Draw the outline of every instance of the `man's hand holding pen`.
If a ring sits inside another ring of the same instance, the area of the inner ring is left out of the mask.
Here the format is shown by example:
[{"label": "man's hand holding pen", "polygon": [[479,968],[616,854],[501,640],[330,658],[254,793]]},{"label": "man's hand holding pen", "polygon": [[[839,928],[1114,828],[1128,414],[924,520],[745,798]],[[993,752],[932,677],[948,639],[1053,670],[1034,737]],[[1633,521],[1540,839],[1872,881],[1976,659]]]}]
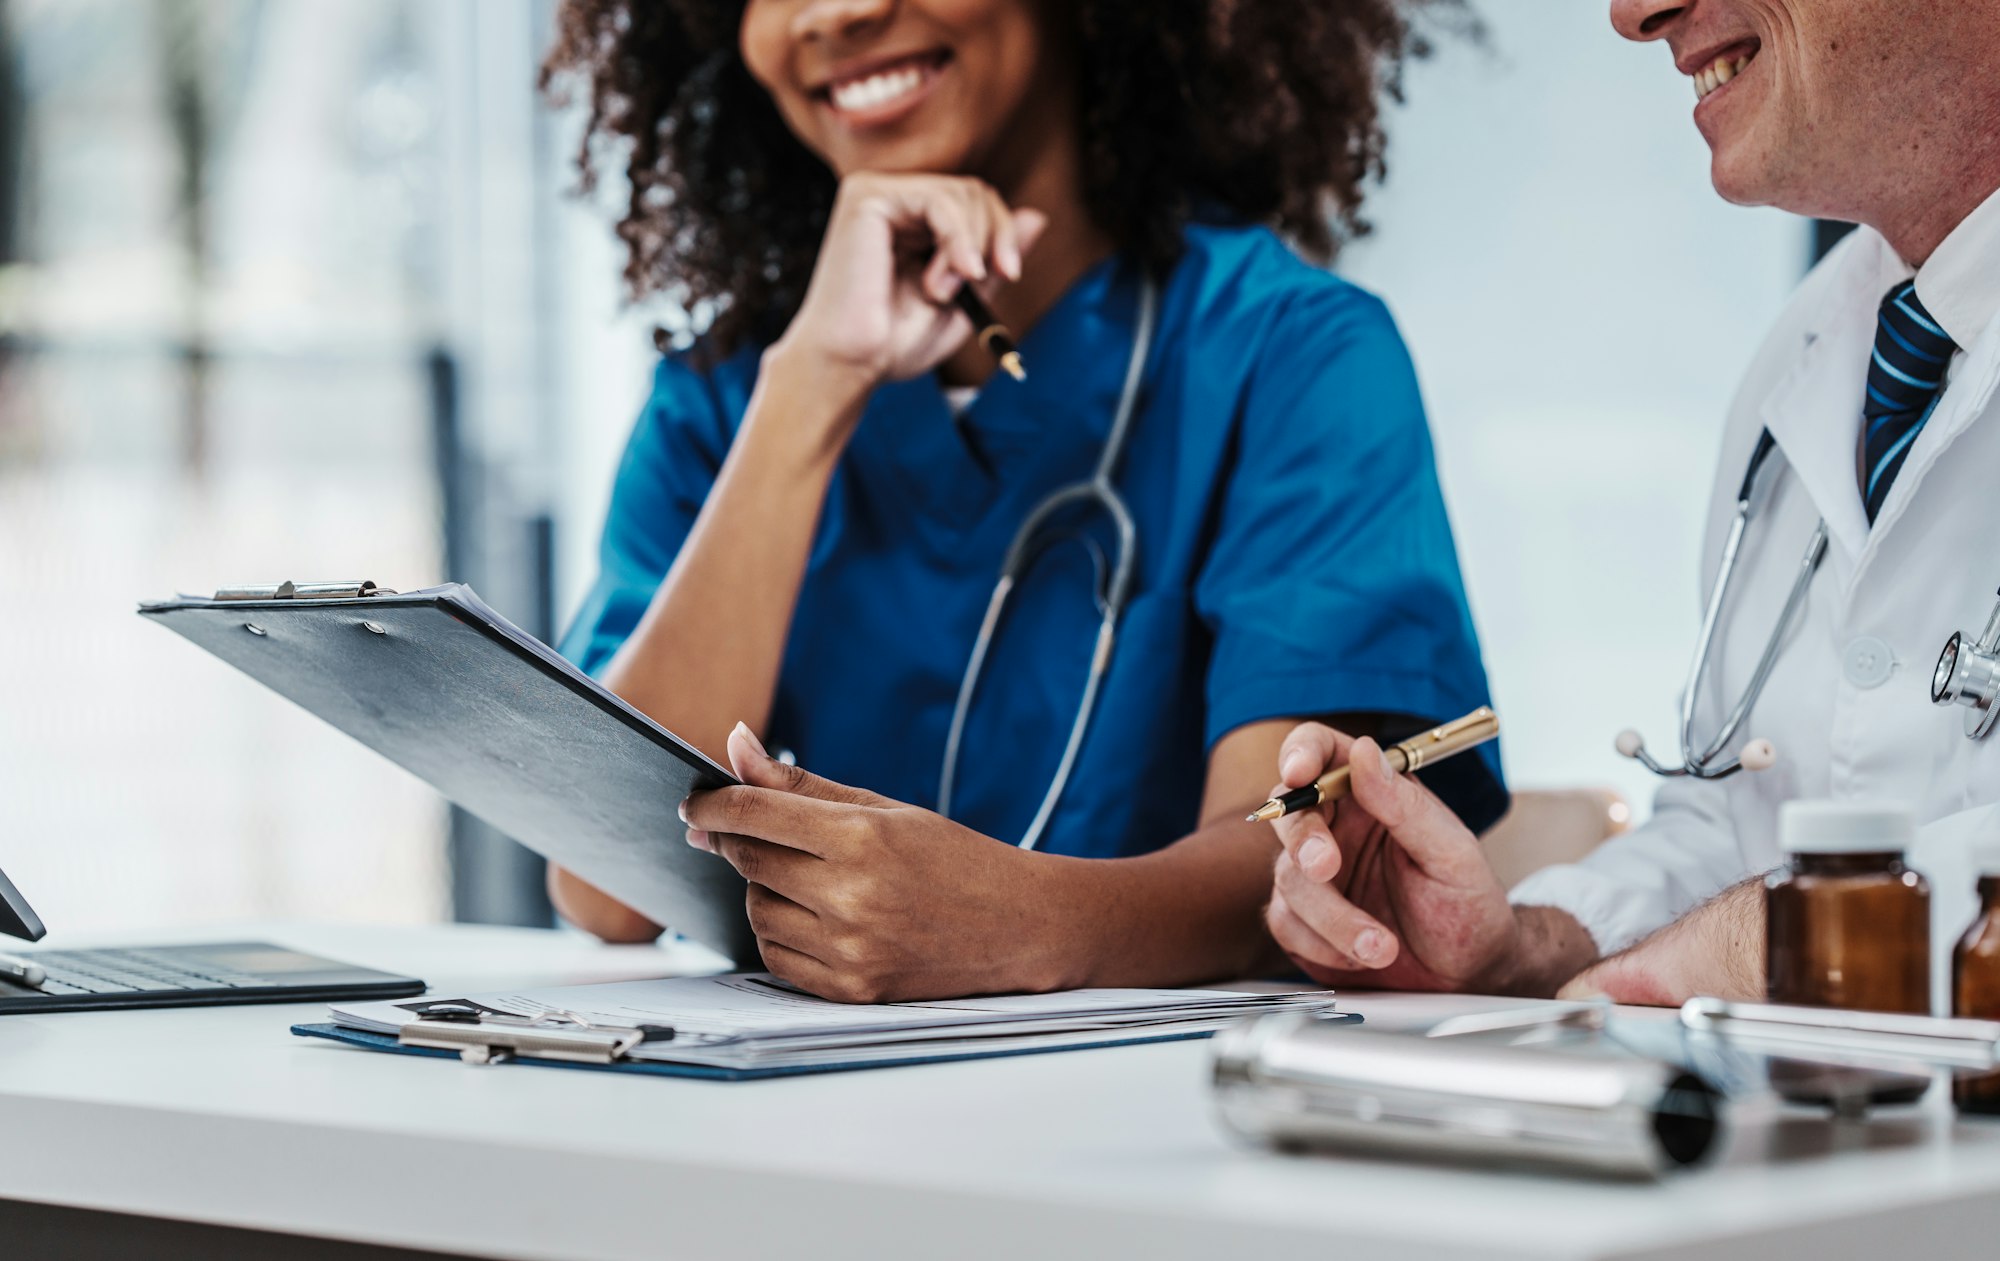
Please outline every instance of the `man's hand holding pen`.
[{"label": "man's hand holding pen", "polygon": [[[1281,784],[1272,797],[1319,782],[1324,794],[1327,773],[1346,767],[1346,780],[1322,804],[1284,815],[1274,825],[1282,845],[1266,922],[1280,947],[1315,980],[1337,986],[1552,996],[1574,977],[1583,983],[1601,972],[1578,973],[1598,960],[1598,946],[1573,916],[1554,907],[1512,906],[1477,837],[1434,794],[1391,762],[1374,740],[1351,738],[1320,723],[1306,723],[1291,731],[1280,751]],[[1705,976],[1711,962],[1698,935],[1637,947],[1639,957],[1593,986],[1629,1001],[1647,1001],[1647,977]],[[1396,747],[1406,751],[1422,740],[1463,750],[1477,743],[1476,714]],[[1414,768],[1423,758],[1396,759]]]},{"label": "man's hand holding pen", "polygon": [[1517,937],[1516,917],[1476,838],[1436,796],[1415,780],[1395,772],[1375,740],[1351,738],[1322,724],[1308,722],[1290,733],[1279,756],[1283,782],[1272,796],[1309,785],[1327,769],[1346,765],[1352,777],[1348,796],[1285,816],[1274,824],[1282,844],[1266,921],[1278,943],[1312,978],[1326,984],[1398,989],[1457,990],[1498,987],[1494,971],[1513,955]]}]

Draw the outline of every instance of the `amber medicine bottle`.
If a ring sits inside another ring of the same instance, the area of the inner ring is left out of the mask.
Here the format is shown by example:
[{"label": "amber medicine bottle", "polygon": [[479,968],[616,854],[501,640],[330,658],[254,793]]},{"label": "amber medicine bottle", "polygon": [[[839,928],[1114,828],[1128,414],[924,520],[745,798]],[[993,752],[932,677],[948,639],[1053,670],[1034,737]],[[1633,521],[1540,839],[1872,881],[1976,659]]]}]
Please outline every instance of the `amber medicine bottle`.
[{"label": "amber medicine bottle", "polygon": [[1767,969],[1769,1002],[1774,1003],[1928,1015],[1930,1011],[1930,894],[1925,878],[1904,866],[1904,852],[1915,836],[1914,820],[1907,811],[1888,806],[1824,801],[1786,803],[1780,812],[1779,834],[1787,865],[1768,876]]},{"label": "amber medicine bottle", "polygon": [[[1904,854],[1915,835],[1914,820],[1907,811],[1887,806],[1825,801],[1788,802],[1780,811],[1779,841],[1788,863],[1767,877],[1767,993],[1771,1003],[1925,1015],[1930,1013],[1930,899],[1927,881],[1904,865]],[[1804,1061],[1777,1059],[1771,1064],[1771,1087],[1793,1102],[1831,1105],[1842,1111],[1914,1101],[1926,1093],[1930,1078],[1896,1074],[1867,1074]]]},{"label": "amber medicine bottle", "polygon": [[[2000,846],[1992,846],[1978,854],[1980,910],[1955,949],[1953,960],[1953,1015],[1985,1020],[2000,1020]],[[2000,1072],[1978,1077],[1957,1079],[1952,1093],[1960,1111],[2000,1116]]]}]

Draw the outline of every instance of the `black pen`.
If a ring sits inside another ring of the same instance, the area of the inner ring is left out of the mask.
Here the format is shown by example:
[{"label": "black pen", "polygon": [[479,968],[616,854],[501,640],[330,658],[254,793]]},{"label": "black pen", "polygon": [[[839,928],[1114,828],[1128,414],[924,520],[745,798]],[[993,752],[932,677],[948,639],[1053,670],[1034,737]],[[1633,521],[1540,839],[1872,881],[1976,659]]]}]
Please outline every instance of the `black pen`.
[{"label": "black pen", "polygon": [[962,283],[957,290],[954,300],[959,309],[972,321],[979,343],[997,362],[1000,367],[1016,380],[1026,380],[1026,372],[1017,346],[1010,331],[992,313],[968,283]]}]

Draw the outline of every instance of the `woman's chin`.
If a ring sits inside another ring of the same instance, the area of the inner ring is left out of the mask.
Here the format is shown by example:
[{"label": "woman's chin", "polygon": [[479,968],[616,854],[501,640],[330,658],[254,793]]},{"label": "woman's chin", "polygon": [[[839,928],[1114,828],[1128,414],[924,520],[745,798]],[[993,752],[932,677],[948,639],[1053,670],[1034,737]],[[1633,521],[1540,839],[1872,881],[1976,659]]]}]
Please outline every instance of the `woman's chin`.
[{"label": "woman's chin", "polygon": [[922,174],[965,173],[971,168],[967,145],[933,134],[913,132],[901,135],[849,135],[836,138],[822,149],[830,167],[841,178],[860,172],[887,174]]}]

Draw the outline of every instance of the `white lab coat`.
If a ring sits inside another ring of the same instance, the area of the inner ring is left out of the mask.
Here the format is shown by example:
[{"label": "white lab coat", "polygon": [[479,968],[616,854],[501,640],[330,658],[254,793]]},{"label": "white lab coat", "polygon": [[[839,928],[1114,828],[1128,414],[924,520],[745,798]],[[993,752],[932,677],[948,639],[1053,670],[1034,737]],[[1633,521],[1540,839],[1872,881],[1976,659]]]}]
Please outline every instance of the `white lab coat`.
[{"label": "white lab coat", "polygon": [[1761,431],[1768,427],[1778,445],[1762,474],[1739,566],[1697,702],[1696,738],[1710,740],[1746,685],[1792,585],[1816,520],[1826,520],[1830,542],[1808,602],[1740,739],[1763,736],[1777,747],[1776,767],[1716,782],[1664,781],[1651,820],[1576,864],[1549,869],[1516,886],[1513,901],[1570,910],[1608,954],[1653,931],[1729,885],[1783,864],[1775,839],[1778,807],[1795,798],[1890,800],[1914,809],[1922,830],[1909,860],[1933,885],[1934,998],[1944,994],[1951,948],[1974,912],[1974,844],[2000,842],[2000,732],[1976,744],[1963,735],[1962,708],[1934,707],[1928,692],[1933,666],[1950,632],[1981,630],[2000,580],[2000,193],[1962,223],[1917,274],[1918,295],[1959,345],[1944,394],[1906,460],[1871,530],[1857,488],[1857,445],[1866,373],[1881,296],[1911,272],[1878,234],[1864,228],[1850,235],[1803,283],[1751,366],[1730,411],[1708,521],[1704,583],[1712,588],[1745,466]]}]

